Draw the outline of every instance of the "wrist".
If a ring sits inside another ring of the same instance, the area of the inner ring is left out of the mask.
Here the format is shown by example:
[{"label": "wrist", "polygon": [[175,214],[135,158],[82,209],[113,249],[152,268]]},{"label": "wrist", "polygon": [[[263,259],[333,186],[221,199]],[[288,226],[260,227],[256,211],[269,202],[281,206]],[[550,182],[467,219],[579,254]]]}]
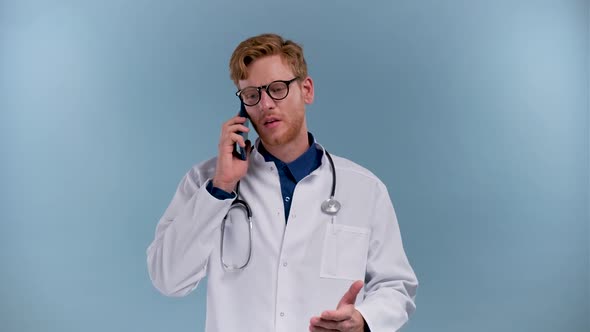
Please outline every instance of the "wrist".
[{"label": "wrist", "polygon": [[213,186],[222,190],[226,192],[231,193],[233,192],[235,188],[237,183],[235,183],[219,181],[214,178],[213,178],[212,182]]}]

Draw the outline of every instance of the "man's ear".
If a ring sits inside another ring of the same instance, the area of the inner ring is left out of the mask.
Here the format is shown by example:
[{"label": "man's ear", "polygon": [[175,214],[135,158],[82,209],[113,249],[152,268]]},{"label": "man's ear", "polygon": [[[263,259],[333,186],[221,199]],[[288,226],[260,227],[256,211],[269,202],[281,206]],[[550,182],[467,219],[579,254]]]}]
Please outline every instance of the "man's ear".
[{"label": "man's ear", "polygon": [[313,80],[308,76],[302,81],[301,85],[302,95],[305,103],[308,104],[312,104],[314,99],[314,87]]}]

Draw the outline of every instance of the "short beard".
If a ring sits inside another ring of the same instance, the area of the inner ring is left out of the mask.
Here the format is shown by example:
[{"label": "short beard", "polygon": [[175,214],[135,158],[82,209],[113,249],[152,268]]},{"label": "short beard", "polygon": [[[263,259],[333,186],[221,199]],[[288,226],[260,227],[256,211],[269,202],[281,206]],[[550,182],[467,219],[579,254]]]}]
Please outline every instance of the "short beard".
[{"label": "short beard", "polygon": [[274,138],[270,138],[265,135],[261,135],[261,134],[256,125],[256,124],[252,123],[253,126],[260,138],[263,143],[267,146],[277,146],[285,144],[295,140],[299,134],[303,125],[304,120],[303,119],[299,121],[298,120],[296,125],[288,127],[286,132],[282,135],[278,137]]}]

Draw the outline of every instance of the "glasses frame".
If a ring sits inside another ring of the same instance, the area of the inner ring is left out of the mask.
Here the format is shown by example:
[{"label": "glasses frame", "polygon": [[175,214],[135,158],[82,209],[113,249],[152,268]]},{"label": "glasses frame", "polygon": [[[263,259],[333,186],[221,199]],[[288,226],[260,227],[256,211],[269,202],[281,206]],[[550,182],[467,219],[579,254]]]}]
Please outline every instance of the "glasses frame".
[{"label": "glasses frame", "polygon": [[[266,85],[257,87],[250,86],[239,90],[235,93],[244,105],[249,106],[254,106],[258,104],[262,98],[262,90],[264,89],[268,96],[272,99],[276,101],[285,99],[288,95],[290,91],[290,84],[295,81],[299,79],[299,77],[295,77],[290,80],[276,80]],[[287,88],[287,92],[284,97],[280,98],[276,98],[272,97],[269,90],[269,86],[278,82],[286,84]],[[255,88],[258,93],[258,101],[252,105],[245,103],[241,96],[243,90],[251,88]]]}]

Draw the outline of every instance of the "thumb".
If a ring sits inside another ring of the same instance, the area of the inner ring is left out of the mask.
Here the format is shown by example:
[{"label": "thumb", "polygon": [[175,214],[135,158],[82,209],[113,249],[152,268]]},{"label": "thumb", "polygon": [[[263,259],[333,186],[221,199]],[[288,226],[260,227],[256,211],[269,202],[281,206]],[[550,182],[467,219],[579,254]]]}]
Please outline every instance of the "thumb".
[{"label": "thumb", "polygon": [[354,304],[357,296],[364,284],[362,280],[357,280],[351,285],[349,289],[344,295],[337,305],[337,309],[338,309],[342,306],[348,304]]}]

